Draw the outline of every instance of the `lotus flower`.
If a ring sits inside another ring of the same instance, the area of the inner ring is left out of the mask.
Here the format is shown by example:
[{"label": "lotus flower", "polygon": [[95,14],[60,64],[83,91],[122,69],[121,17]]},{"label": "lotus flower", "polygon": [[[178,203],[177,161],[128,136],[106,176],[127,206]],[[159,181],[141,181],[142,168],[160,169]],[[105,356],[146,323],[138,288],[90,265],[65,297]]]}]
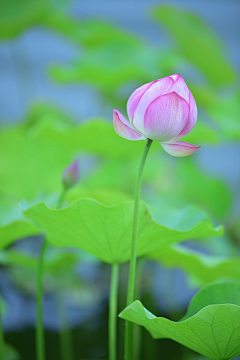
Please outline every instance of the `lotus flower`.
[{"label": "lotus flower", "polygon": [[178,140],[186,135],[192,130],[196,123],[197,119],[197,108],[195,100],[184,80],[180,75],[175,74],[143,85],[134,91],[130,97],[127,104],[127,111],[130,123],[118,110],[114,109],[113,114],[113,122],[114,128],[118,135],[129,140],[143,140],[147,138],[159,142],[165,151],[171,155],[178,157],[188,156],[195,152],[200,147]]},{"label": "lotus flower", "polygon": [[68,189],[72,187],[78,183],[80,176],[80,166],[79,161],[80,160],[76,159],[74,161],[67,166],[63,172],[62,176],[62,180],[64,185],[66,189]]}]

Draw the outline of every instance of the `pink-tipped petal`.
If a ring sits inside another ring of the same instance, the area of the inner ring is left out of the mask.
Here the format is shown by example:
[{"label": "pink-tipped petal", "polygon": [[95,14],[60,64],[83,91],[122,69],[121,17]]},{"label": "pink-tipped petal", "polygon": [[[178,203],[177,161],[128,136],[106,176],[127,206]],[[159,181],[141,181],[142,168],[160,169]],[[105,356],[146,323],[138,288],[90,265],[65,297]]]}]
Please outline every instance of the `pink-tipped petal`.
[{"label": "pink-tipped petal", "polygon": [[171,93],[169,94],[163,95],[155,99],[149,106],[146,111],[144,119],[144,134],[150,139],[155,140],[161,142],[172,141],[170,140],[175,139],[185,126],[187,122],[189,115],[189,106],[187,102],[180,96],[175,93]]},{"label": "pink-tipped petal", "polygon": [[196,146],[186,142],[178,141],[177,142],[171,143],[161,143],[161,145],[166,152],[171,155],[177,157],[183,157],[188,156],[194,153],[200,146]]},{"label": "pink-tipped petal", "polygon": [[194,127],[196,123],[197,119],[197,106],[194,98],[190,91],[189,92],[189,102],[188,100],[189,106],[189,117],[186,125],[182,131],[181,131],[177,137],[177,139],[179,139],[183,137],[189,133]]},{"label": "pink-tipped petal", "polygon": [[139,102],[135,110],[133,119],[132,119],[131,123],[134,128],[138,130],[142,133],[146,133],[144,131],[144,119],[145,113],[149,105],[157,98],[162,95],[166,94],[173,83],[174,83],[173,79],[169,77],[165,77],[154,82],[152,84],[144,93]]},{"label": "pink-tipped petal", "polygon": [[146,84],[143,85],[134,91],[129,98],[127,104],[127,111],[130,122],[131,122],[132,119],[137,106],[143,95],[150,87],[155,81],[154,82],[150,82]]},{"label": "pink-tipped petal", "polygon": [[178,74],[172,74],[174,75],[169,75],[169,77],[171,77],[174,81],[174,82],[182,76]]},{"label": "pink-tipped petal", "polygon": [[189,89],[184,80],[179,74],[169,76],[174,80],[174,83],[170,88],[168,92],[175,92],[180,96],[183,98],[188,102],[189,102],[189,93],[190,93]]},{"label": "pink-tipped petal", "polygon": [[114,109],[113,112],[113,125],[115,130],[118,135],[126,139],[131,140],[143,140],[147,138],[138,133],[131,128],[129,123],[127,120],[118,110]]}]

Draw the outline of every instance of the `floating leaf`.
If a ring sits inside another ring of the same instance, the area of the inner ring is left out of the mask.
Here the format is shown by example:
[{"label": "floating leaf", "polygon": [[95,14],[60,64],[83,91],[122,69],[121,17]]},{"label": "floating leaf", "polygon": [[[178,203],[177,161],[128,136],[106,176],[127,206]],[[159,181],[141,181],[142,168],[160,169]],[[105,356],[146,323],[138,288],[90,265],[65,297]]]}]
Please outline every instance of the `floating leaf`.
[{"label": "floating leaf", "polygon": [[185,57],[199,69],[200,69],[212,85],[219,87],[236,81],[237,77],[236,73],[233,68],[229,65],[224,56],[224,50],[221,45],[221,41],[208,25],[196,15],[183,10],[168,6],[156,6],[153,13],[155,19],[165,26],[175,39],[179,49],[180,49]]},{"label": "floating leaf", "polygon": [[191,277],[197,280],[197,282],[203,285],[217,279],[233,279],[237,280],[240,279],[240,261],[239,257],[227,258],[222,256],[218,256],[202,254],[196,251],[189,249],[184,246],[180,244],[175,244],[160,251],[156,251],[147,255],[147,257],[153,260],[157,261],[165,267],[178,268],[182,269]]},{"label": "floating leaf", "polygon": [[22,215],[20,208],[11,201],[5,199],[1,199],[0,204],[0,249],[1,249],[9,245],[18,239],[32,235],[40,234],[40,230],[33,225],[25,218]]},{"label": "floating leaf", "polygon": [[[143,306],[140,301],[136,301],[122,311],[119,316],[124,319],[145,327],[155,339],[169,338],[195,351],[212,359],[219,360],[230,359],[240,354],[240,327],[239,284],[234,283],[217,284],[210,285],[199,292],[193,299],[189,309],[188,318],[179,322],[174,322],[162,317],[157,318],[146,309]],[[228,294],[221,293],[228,291]],[[229,303],[231,301],[235,302],[233,304]]]},{"label": "floating leaf", "polygon": [[[23,212],[25,216],[42,229],[48,240],[53,246],[62,247],[70,246],[78,248],[89,253],[102,261],[109,263],[122,263],[130,259],[133,207],[133,201],[114,206],[106,207],[91,199],[81,199],[72,203],[67,207],[61,210],[51,210],[43,203],[39,203]],[[220,226],[215,228],[210,218],[203,212],[196,208],[190,207],[182,209],[180,212],[171,213],[171,219],[164,219],[162,224],[156,220],[157,215],[150,213],[145,203],[141,202],[139,212],[139,224],[138,247],[137,251],[139,256],[143,255],[155,250],[163,248],[171,244],[188,239],[216,236],[222,235],[224,229]],[[164,209],[158,211],[164,214]]]}]

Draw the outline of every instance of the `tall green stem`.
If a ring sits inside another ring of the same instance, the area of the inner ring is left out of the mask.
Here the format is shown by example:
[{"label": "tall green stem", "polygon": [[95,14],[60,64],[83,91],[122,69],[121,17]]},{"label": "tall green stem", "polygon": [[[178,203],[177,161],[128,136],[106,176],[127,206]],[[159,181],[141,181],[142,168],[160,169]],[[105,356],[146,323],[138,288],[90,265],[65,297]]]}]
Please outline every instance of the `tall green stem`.
[{"label": "tall green stem", "polygon": [[42,320],[42,287],[43,289],[42,282],[43,266],[44,260],[44,256],[47,246],[47,242],[45,238],[44,241],[42,245],[38,266],[37,281],[37,330],[36,336],[37,336],[36,348],[37,346],[36,352],[37,350],[37,360],[45,360],[45,349],[44,334]]},{"label": "tall green stem", "polygon": [[67,188],[64,186],[58,200],[57,207],[57,209],[60,209],[61,208],[66,194]]},{"label": "tall green stem", "polygon": [[[46,250],[47,246],[47,242],[45,238],[42,246],[38,263],[37,278],[37,318],[36,339],[36,346],[37,360],[45,360],[45,347],[44,334],[42,318],[42,294],[43,286],[42,282],[44,263],[44,257]],[[59,198],[58,205],[57,207],[60,208],[63,202],[65,196],[66,190],[66,188],[64,187],[61,194]]]},{"label": "tall green stem", "polygon": [[70,327],[66,304],[64,300],[64,295],[56,290],[56,303],[60,326],[60,352],[61,360],[74,360],[72,335]]},{"label": "tall green stem", "polygon": [[109,360],[116,360],[117,358],[117,341],[116,343],[117,338],[116,334],[117,318],[117,304],[118,282],[118,272],[119,268],[118,264],[113,264],[112,267],[111,274],[110,293],[109,314],[109,330],[108,328],[109,336]]},{"label": "tall green stem", "polygon": [[4,341],[4,335],[2,323],[2,299],[0,295],[0,360],[4,360],[5,359],[4,354],[5,353],[4,348],[5,350]]},{"label": "tall green stem", "polygon": [[[148,139],[146,144],[140,161],[136,182],[135,195],[134,210],[133,223],[132,240],[131,253],[129,274],[128,287],[127,297],[127,301],[126,306],[130,305],[134,299],[135,278],[136,268],[136,259],[137,241],[138,223],[139,203],[141,186],[141,182],[143,170],[147,155],[151,146],[152,140]],[[131,360],[132,344],[132,326],[130,321],[126,321],[125,328],[125,360]]]},{"label": "tall green stem", "polygon": [[[141,351],[141,343],[142,327],[136,324],[133,324],[133,343],[132,350],[133,358],[134,360],[138,360],[140,359]],[[141,296],[141,285],[142,273],[145,261],[145,257],[140,257],[142,258],[138,259],[136,272],[135,291],[135,297],[140,300]]]}]

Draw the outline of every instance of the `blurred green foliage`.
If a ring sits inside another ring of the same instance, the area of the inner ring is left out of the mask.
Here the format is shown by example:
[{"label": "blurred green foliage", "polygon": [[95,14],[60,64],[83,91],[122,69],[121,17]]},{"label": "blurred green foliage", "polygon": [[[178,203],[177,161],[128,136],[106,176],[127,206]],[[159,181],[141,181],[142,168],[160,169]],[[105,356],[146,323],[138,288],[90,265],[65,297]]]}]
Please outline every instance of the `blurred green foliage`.
[{"label": "blurred green foliage", "polygon": [[197,286],[201,286],[218,279],[234,279],[238,281],[240,277],[240,261],[239,257],[230,257],[215,255],[210,255],[199,253],[198,251],[189,249],[180,244],[176,244],[158,251],[153,252],[147,255],[147,257],[158,262],[165,267],[170,268],[180,268],[184,270]]},{"label": "blurred green foliage", "polygon": [[158,6],[154,9],[153,14],[154,18],[169,31],[176,41],[176,45],[187,61],[193,65],[202,72],[211,85],[218,87],[220,87],[236,81],[236,73],[230,64],[225,60],[224,51],[217,35],[204,21],[194,14],[177,8],[166,6]]}]

